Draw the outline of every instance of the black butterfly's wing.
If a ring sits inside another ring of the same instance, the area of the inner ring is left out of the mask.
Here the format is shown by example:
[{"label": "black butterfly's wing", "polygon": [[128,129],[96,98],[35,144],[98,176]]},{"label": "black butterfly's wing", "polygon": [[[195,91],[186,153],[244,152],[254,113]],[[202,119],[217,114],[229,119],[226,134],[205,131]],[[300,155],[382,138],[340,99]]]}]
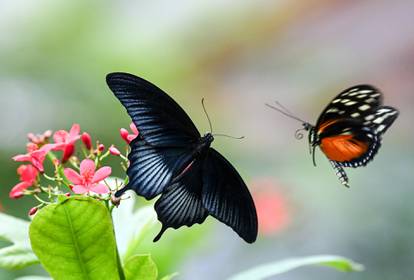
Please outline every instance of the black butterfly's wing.
[{"label": "black butterfly's wing", "polygon": [[366,116],[371,114],[376,111],[377,108],[382,105],[382,95],[380,91],[374,87],[369,85],[357,85],[343,91],[334,98],[322,112],[317,121],[316,126],[317,132],[318,132],[331,123],[337,121],[338,119],[349,118],[361,120]]},{"label": "black butterfly's wing", "polygon": [[177,229],[180,227],[185,225],[189,227],[196,223],[202,224],[209,214],[204,207],[202,201],[202,189],[203,185],[202,178],[202,169],[201,167],[202,161],[195,161],[190,167],[186,169],[185,173],[180,180],[167,188],[155,204],[155,209],[157,213],[159,221],[162,223],[162,228],[159,234],[155,237],[154,242],[158,241],[166,229],[170,227]]},{"label": "black butterfly's wing", "polygon": [[241,177],[235,169],[225,158],[212,148],[210,148],[203,165],[203,178],[202,201],[204,206],[212,216],[229,226],[242,238],[248,243],[252,243],[256,240],[258,227],[256,209],[252,198],[246,185]]},{"label": "black butterfly's wing", "polygon": [[200,139],[200,134],[189,117],[177,103],[163,91],[151,83],[133,75],[125,73],[112,73],[107,75],[107,84],[126,109],[138,129],[140,135],[136,140],[130,143],[131,151],[129,155],[130,165],[127,171],[129,178],[129,184],[115,194],[119,198],[127,189],[133,189],[138,195],[142,195],[147,199],[151,199],[162,192],[166,186],[170,184],[172,179],[180,173],[191,160],[192,146]]},{"label": "black butterfly's wing", "polygon": [[126,190],[132,189],[139,195],[143,196],[148,200],[153,198],[161,193],[165,187],[169,185],[174,178],[179,175],[192,160],[193,159],[191,147],[184,148],[180,147],[176,148],[163,148],[151,146],[139,137],[130,142],[131,152],[128,157],[130,162],[127,172],[129,178],[129,182],[125,187],[118,191],[115,195],[117,197],[121,196]]},{"label": "black butterfly's wing", "polygon": [[127,110],[138,130],[143,140],[153,146],[162,147],[185,147],[196,142],[200,138],[200,134],[189,117],[179,105],[169,96],[163,91],[151,83],[139,77],[126,73],[112,73],[107,75],[106,80],[109,87]]}]

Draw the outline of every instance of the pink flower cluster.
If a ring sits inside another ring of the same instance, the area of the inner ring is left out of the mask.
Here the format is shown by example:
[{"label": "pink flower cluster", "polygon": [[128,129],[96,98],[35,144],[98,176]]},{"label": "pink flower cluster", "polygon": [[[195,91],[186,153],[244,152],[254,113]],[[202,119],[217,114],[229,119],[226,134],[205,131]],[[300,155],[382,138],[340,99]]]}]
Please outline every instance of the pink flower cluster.
[{"label": "pink flower cluster", "polygon": [[[95,149],[91,137],[86,131],[81,134],[80,124],[74,124],[69,131],[63,130],[59,130],[54,133],[49,130],[40,135],[36,135],[32,133],[28,134],[29,142],[26,147],[26,153],[17,155],[13,157],[14,161],[28,163],[19,166],[17,172],[19,176],[20,182],[13,187],[9,194],[9,197],[15,199],[19,198],[26,194],[34,194],[51,191],[42,185],[41,181],[43,177],[49,180],[55,180],[59,187],[62,182],[76,194],[84,194],[93,193],[101,195],[109,193],[110,189],[103,182],[112,172],[111,167],[106,166],[102,166],[102,162],[109,154],[118,156],[127,161],[127,159],[113,144],[105,153],[105,146],[97,141]],[[121,136],[128,144],[137,137],[139,133],[134,124],[131,124],[132,135],[124,128],[119,129]],[[44,163],[46,159],[50,160],[54,168],[54,176],[48,176],[46,173]],[[79,139],[83,144],[83,155],[86,159],[80,160],[76,155],[76,145]],[[56,157],[55,152],[61,152],[60,160]],[[34,207],[30,212],[34,214],[38,208]],[[70,164],[73,168],[64,166]],[[33,187],[32,191],[27,190],[31,187]],[[51,137],[54,141],[50,144]]]}]

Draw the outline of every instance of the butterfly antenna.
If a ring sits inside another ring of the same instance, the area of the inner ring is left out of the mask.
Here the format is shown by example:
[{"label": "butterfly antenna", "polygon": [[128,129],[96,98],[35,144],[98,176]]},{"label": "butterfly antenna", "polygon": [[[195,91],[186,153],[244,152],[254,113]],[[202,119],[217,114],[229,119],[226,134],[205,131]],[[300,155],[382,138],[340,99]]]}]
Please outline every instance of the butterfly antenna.
[{"label": "butterfly antenna", "polygon": [[213,131],[212,124],[209,116],[205,107],[204,100],[204,96],[201,101],[203,109],[208,121],[210,129],[210,133],[214,132]]},{"label": "butterfly antenna", "polygon": [[245,138],[245,136],[236,137],[234,136],[223,134],[213,134],[213,136],[219,136],[228,137],[228,138],[240,140]]},{"label": "butterfly antenna", "polygon": [[299,118],[294,115],[287,109],[277,101],[275,101],[275,104],[279,106],[279,108],[274,106],[267,103],[265,105],[272,109],[273,109],[281,113],[286,116],[296,120],[303,123],[307,123],[305,121]]}]

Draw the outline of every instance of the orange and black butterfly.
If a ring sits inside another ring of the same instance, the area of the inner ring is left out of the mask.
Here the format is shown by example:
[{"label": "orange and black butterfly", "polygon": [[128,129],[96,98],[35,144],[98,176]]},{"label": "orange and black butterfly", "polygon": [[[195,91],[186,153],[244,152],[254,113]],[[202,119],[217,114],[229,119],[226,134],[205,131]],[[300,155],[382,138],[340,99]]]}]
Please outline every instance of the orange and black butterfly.
[{"label": "orange and black butterfly", "polygon": [[[309,131],[308,138],[314,165],[316,166],[315,161],[315,149],[318,145],[323,153],[327,156],[342,184],[348,187],[348,178],[343,167],[357,167],[364,166],[371,161],[378,151],[381,145],[382,136],[395,120],[399,114],[398,110],[392,107],[382,105],[382,93],[374,87],[369,85],[357,85],[343,91],[333,99],[323,111],[314,125],[297,118],[279,103],[275,102],[280,108],[267,104],[266,105],[290,117],[302,122],[304,130]],[[300,128],[296,133],[297,138],[301,138]]]}]

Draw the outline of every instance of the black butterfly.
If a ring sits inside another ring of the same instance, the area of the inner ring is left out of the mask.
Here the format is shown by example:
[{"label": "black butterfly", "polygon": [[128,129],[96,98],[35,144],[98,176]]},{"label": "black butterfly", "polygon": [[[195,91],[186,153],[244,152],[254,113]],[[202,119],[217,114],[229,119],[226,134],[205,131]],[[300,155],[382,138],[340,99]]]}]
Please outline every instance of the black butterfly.
[{"label": "black butterfly", "polygon": [[199,132],[189,117],[184,111],[173,99],[160,89],[148,81],[127,73],[112,73],[107,75],[107,84],[126,109],[139,131],[139,136],[130,143],[131,151],[129,155],[130,165],[127,171],[129,182],[124,188],[116,192],[115,196],[120,197],[125,191],[130,189],[149,200],[161,194],[160,198],[155,202],[155,209],[162,226],[160,233],[155,237],[154,242],[159,240],[161,236],[167,228],[171,227],[176,229],[184,225],[191,226],[196,223],[202,224],[207,217],[211,215],[232,228],[242,238],[249,243],[255,242],[257,235],[257,216],[254,203],[246,185],[236,170],[223,156],[210,146],[214,138],[210,132],[201,137]]},{"label": "black butterfly", "polygon": [[382,136],[398,116],[399,114],[398,110],[392,107],[382,105],[382,93],[374,87],[369,85],[358,85],[347,89],[342,92],[331,101],[319,117],[315,126],[308,123],[294,116],[284,107],[277,103],[283,110],[267,104],[268,106],[273,108],[286,115],[302,122],[305,130],[309,131],[308,137],[314,164],[315,166],[315,159],[314,155],[315,147],[319,146],[323,153],[327,156],[342,184],[348,187],[348,178],[343,167],[355,167],[364,166],[371,161],[378,151],[381,145]]}]

